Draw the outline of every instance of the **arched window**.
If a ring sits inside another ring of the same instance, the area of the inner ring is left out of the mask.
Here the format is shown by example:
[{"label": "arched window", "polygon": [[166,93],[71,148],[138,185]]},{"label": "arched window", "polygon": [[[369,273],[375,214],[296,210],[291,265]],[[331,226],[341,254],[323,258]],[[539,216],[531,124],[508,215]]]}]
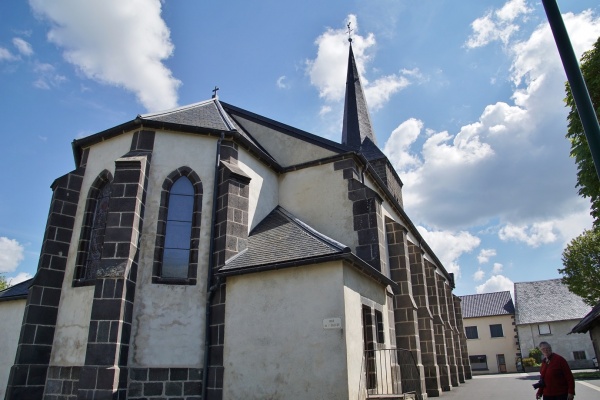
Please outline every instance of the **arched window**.
[{"label": "arched window", "polygon": [[158,283],[181,284],[196,284],[198,261],[198,245],[199,241],[202,199],[202,185],[198,176],[188,167],[182,167],[169,175],[163,185],[158,222],[155,255],[155,261],[153,271],[153,282]]},{"label": "arched window", "polygon": [[192,223],[194,200],[194,192],[192,184],[186,177],[180,177],[173,185],[169,195],[167,220],[166,224],[165,241],[162,263],[161,274],[162,278],[188,278],[188,271],[190,254]]},{"label": "arched window", "polygon": [[103,245],[110,200],[112,175],[106,169],[96,179],[90,188],[86,204],[86,209],[81,231],[75,270],[75,283],[83,285],[91,283],[99,266],[101,261]]}]

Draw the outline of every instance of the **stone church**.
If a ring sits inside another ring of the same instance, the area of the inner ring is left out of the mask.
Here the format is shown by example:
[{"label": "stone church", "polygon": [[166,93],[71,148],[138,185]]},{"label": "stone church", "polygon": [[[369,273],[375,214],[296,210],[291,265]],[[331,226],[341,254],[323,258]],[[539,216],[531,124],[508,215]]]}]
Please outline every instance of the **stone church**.
[{"label": "stone church", "polygon": [[223,102],[215,95],[209,100],[163,112],[141,115],[130,121],[72,143],[76,169],[56,179],[37,272],[28,291],[21,326],[5,381],[5,399],[330,399],[402,398],[402,392],[421,398],[439,396],[471,378],[459,298],[453,294],[454,276],[447,272],[403,209],[402,181],[377,144],[350,43],[341,144]]}]

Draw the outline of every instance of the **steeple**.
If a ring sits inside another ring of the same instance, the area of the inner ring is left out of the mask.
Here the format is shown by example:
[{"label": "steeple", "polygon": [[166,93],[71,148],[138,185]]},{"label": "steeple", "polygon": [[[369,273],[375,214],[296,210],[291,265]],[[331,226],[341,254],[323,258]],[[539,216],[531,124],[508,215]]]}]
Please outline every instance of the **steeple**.
[{"label": "steeple", "polygon": [[365,138],[369,138],[372,143],[376,145],[376,139],[371,124],[368,109],[356,64],[352,48],[352,39],[348,38],[350,42],[347,75],[344,112],[342,138],[342,144],[344,144],[359,149]]}]

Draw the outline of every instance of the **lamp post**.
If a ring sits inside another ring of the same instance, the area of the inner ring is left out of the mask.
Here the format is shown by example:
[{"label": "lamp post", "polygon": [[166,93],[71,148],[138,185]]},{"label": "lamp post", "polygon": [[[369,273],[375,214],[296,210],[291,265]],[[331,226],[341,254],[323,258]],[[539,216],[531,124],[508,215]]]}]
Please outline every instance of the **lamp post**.
[{"label": "lamp post", "polygon": [[559,9],[556,0],[542,0],[543,5],[559,52],[567,77],[584,131],[590,150],[598,177],[600,178],[600,126],[597,119],[592,102],[566,29]]}]

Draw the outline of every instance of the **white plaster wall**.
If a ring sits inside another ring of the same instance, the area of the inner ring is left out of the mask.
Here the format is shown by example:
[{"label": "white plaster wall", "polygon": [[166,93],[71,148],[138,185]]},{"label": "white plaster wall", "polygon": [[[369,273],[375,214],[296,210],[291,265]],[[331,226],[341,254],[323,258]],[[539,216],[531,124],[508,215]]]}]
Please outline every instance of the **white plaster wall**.
[{"label": "white plaster wall", "polygon": [[[593,366],[591,360],[595,354],[592,341],[588,334],[568,334],[571,330],[581,319],[550,322],[551,335],[539,335],[538,324],[526,324],[518,326],[518,333],[523,357],[528,357],[529,350],[538,346],[541,341],[549,342],[552,347],[553,352],[561,355],[568,361],[572,368],[585,368]],[[583,362],[574,360],[573,351],[585,351],[587,360]]]},{"label": "white plaster wall", "polygon": [[342,171],[334,171],[332,163],[285,173],[280,179],[279,200],[280,205],[300,219],[322,233],[355,250],[358,240],[353,225],[352,203],[348,198],[348,181],[343,178]]},{"label": "white plaster wall", "polygon": [[385,337],[385,348],[390,348],[389,325],[387,307],[387,298],[385,289],[381,285],[357,271],[351,267],[346,265],[344,268],[344,285],[346,348],[346,357],[348,376],[347,375],[348,383],[349,399],[358,399],[360,394],[365,391],[365,374],[363,370],[363,361],[364,347],[362,325],[362,308],[364,297],[381,306],[383,310],[384,331]]},{"label": "white plaster wall", "polygon": [[11,368],[14,364],[26,302],[26,299],[19,300],[5,301],[0,302],[0,320],[2,324],[2,330],[0,336],[0,398],[4,398],[6,388]]},{"label": "white plaster wall", "polygon": [[[516,367],[516,355],[518,351],[516,344],[517,340],[515,337],[515,326],[512,324],[513,320],[510,315],[497,316],[473,318],[467,318],[463,319],[463,323],[464,327],[471,326],[477,326],[479,339],[467,339],[467,347],[469,355],[487,355],[488,371],[478,371],[472,370],[473,374],[479,374],[500,373],[496,355],[501,354],[505,355],[506,369],[508,373],[517,372]],[[493,324],[501,324],[504,336],[500,338],[492,338],[490,332],[489,326]]]},{"label": "white plaster wall", "polygon": [[236,276],[227,278],[227,296],[225,322],[224,379],[224,400],[251,399],[287,399],[306,400],[323,399],[334,400],[349,399],[346,364],[347,350],[345,344],[345,329],[323,329],[323,319],[334,317],[344,318],[345,310],[343,280],[343,267],[341,261],[331,263]]},{"label": "white plaster wall", "polygon": [[[217,138],[160,131],[156,133],[148,186],[144,223],[142,234],[132,333],[132,346],[129,353],[131,366],[157,367],[200,366],[204,356],[204,332],[206,289],[206,276],[210,243],[210,232],[215,161]],[[189,166],[202,180],[203,194],[201,229],[197,281],[197,285],[171,285],[151,283],[160,196],[163,182],[171,172],[182,166]]]},{"label": "white plaster wall", "polygon": [[249,205],[249,230],[251,230],[269,214],[278,204],[279,198],[278,183],[278,174],[255,158],[243,149],[240,149],[238,156],[238,166],[248,175],[252,178],[250,182]]},{"label": "white plaster wall", "polygon": [[75,220],[73,234],[69,251],[63,284],[51,357],[50,365],[63,366],[84,365],[94,287],[72,287],[78,244],[80,236],[83,216],[90,187],[104,168],[114,174],[115,161],[129,151],[133,134],[127,133],[96,144],[91,148],[89,153]]},{"label": "white plaster wall", "polygon": [[236,116],[236,120],[240,121],[244,127],[249,130],[254,138],[259,141],[261,146],[267,150],[276,160],[281,166],[288,166],[306,162],[338,154],[319,146],[313,145],[304,140],[297,139],[293,137],[265,127],[257,124],[249,120]]}]

